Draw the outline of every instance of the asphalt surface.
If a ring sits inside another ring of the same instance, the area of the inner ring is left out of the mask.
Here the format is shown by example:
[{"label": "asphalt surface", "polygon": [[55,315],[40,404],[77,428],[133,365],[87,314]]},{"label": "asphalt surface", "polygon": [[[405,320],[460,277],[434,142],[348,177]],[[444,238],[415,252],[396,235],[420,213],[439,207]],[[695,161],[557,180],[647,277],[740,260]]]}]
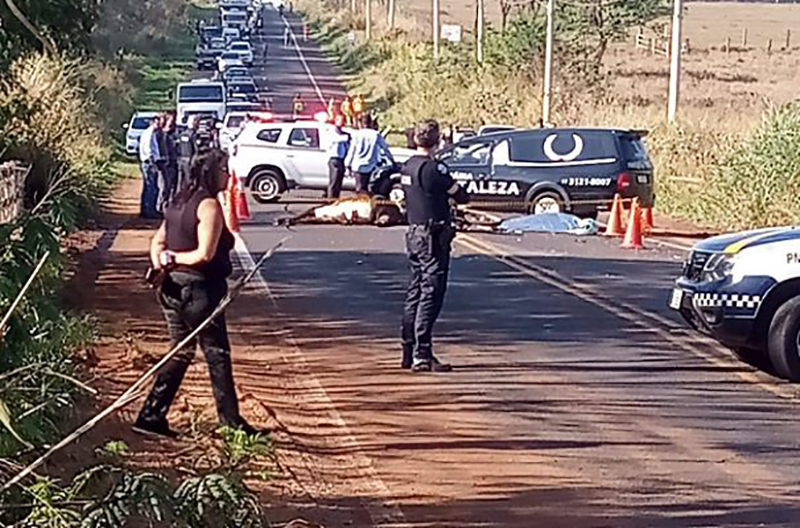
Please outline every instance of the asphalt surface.
[{"label": "asphalt surface", "polygon": [[[797,526],[800,522],[800,485],[794,464],[800,452],[796,389],[734,359],[728,352],[693,334],[666,307],[671,284],[679,272],[685,253],[655,247],[633,253],[602,237],[461,235],[456,242],[448,298],[435,332],[437,353],[456,367],[449,375],[414,375],[399,369],[399,321],[407,271],[403,251],[403,228],[298,226],[290,232],[271,223],[286,212],[283,205],[252,206],[253,218],[243,226],[242,237],[253,259],[286,235],[292,237],[262,273],[275,304],[264,297],[264,314],[283,320],[304,360],[355,441],[342,444],[340,451],[357,452],[369,462],[369,477],[379,481],[380,496],[358,497],[366,502],[378,501],[398,508],[393,524],[417,526],[590,527],[692,527]],[[320,99],[296,49],[282,48],[283,22],[270,10],[266,30],[272,52],[263,73],[279,113],[297,92]],[[313,42],[300,42],[303,55],[325,98],[342,91],[334,72]]]}]

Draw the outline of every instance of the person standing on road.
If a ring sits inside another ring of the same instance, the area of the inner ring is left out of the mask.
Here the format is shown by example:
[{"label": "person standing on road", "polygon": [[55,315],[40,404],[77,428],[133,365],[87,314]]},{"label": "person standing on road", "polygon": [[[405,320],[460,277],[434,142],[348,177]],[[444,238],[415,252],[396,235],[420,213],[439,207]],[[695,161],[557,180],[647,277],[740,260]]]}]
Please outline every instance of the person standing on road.
[{"label": "person standing on road", "polygon": [[179,136],[178,145],[179,168],[178,175],[177,189],[181,189],[187,180],[192,159],[197,152],[197,133],[200,122],[200,118],[195,116],[190,119],[189,127],[184,130]]},{"label": "person standing on road", "polygon": [[268,61],[268,57],[269,47],[268,42],[264,41],[263,57],[263,61],[264,65],[266,65]]},{"label": "person standing on road", "polygon": [[[230,253],[234,245],[234,238],[225,226],[222,210],[216,195],[228,186],[227,156],[217,149],[198,155],[193,161],[189,177],[173,203],[166,208],[164,221],[152,239],[150,258],[153,267],[163,278],[157,295],[166,319],[172,348],[178,344],[211,315],[227,292],[227,278],[232,272]],[[135,432],[173,437],[177,435],[169,427],[167,415],[195,353],[198,341],[205,355],[220,423],[238,428],[249,434],[258,432],[240,416],[233,376],[230,347],[224,314],[221,314],[192,342],[174,356],[160,371],[134,425]]]},{"label": "person standing on road", "polygon": [[154,132],[155,139],[158,144],[159,157],[156,162],[158,173],[158,181],[157,185],[158,189],[156,208],[159,214],[163,214],[164,209],[168,201],[169,187],[167,169],[167,152],[165,126],[167,119],[166,114],[161,114],[157,117],[158,125]]},{"label": "person standing on road", "polygon": [[304,102],[301,94],[297,93],[294,98],[293,103],[293,119],[296,120],[300,118],[305,110],[305,102]]},{"label": "person standing on road", "polygon": [[156,135],[156,131],[159,126],[159,117],[154,117],[150,122],[148,128],[144,131],[140,137],[139,148],[139,154],[140,164],[143,180],[140,208],[140,217],[149,219],[160,218],[157,208],[157,204],[159,191],[158,187],[159,173],[157,165],[158,161],[161,157],[159,146]]},{"label": "person standing on road", "polygon": [[291,42],[291,30],[288,24],[285,28],[284,33],[284,48],[288,48],[290,46]]},{"label": "person standing on road", "polygon": [[432,158],[441,139],[439,126],[436,121],[430,120],[417,125],[415,137],[418,154],[410,158],[401,169],[401,181],[404,187],[409,228],[406,237],[406,247],[411,275],[407,290],[402,319],[402,368],[418,372],[446,372],[452,370],[451,365],[439,362],[433,353],[432,338],[433,327],[442,307],[447,286],[452,239],[455,235],[450,212],[450,199],[462,204],[468,202],[468,196],[463,188],[454,181],[445,165]]},{"label": "person standing on road", "polygon": [[329,168],[329,184],[326,197],[330,199],[339,199],[345,172],[345,159],[347,155],[351,138],[343,129],[344,123],[344,117],[338,114],[335,118],[331,142],[328,148],[329,160],[328,164]]},{"label": "person standing on road", "polygon": [[378,166],[383,156],[387,162],[394,164],[394,160],[388,145],[382,135],[373,128],[373,122],[370,114],[364,114],[361,120],[361,128],[355,132],[351,141],[345,162],[346,167],[356,178],[356,193],[361,194],[369,194],[369,183],[372,175]]},{"label": "person standing on road", "polygon": [[177,133],[175,119],[176,119],[174,111],[166,114],[164,130],[165,158],[166,158],[165,173],[165,189],[161,191],[164,195],[165,204],[168,204],[177,190],[178,178],[178,162]]}]

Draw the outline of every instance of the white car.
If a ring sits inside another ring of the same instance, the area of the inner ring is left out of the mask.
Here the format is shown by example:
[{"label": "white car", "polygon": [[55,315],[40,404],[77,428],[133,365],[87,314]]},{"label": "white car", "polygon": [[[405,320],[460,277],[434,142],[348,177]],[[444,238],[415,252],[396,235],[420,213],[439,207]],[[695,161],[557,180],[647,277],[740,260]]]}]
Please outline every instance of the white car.
[{"label": "white car", "polygon": [[237,41],[241,39],[241,32],[239,29],[232,27],[223,27],[222,37],[226,45],[232,42]]},{"label": "white car", "polygon": [[190,82],[178,84],[177,93],[177,119],[179,125],[188,125],[188,114],[216,114],[218,119],[222,119],[226,112],[227,97],[224,83],[217,81],[209,81],[201,79],[197,79]]},{"label": "white car", "polygon": [[218,69],[220,73],[224,73],[229,68],[238,66],[243,68],[245,65],[240,56],[237,52],[227,51],[221,55],[218,60]]},{"label": "white car", "polygon": [[247,42],[241,41],[237,41],[239,42],[234,42],[229,45],[227,51],[237,53],[242,61],[246,66],[252,66],[254,61],[254,56],[253,51],[251,45]]},{"label": "white car", "polygon": [[139,140],[144,130],[148,128],[151,120],[159,114],[156,112],[136,112],[132,117],[130,122],[122,126],[126,129],[126,153],[131,156],[138,156],[139,146]]},{"label": "white car", "polygon": [[[244,181],[251,191],[255,200],[264,203],[275,201],[286,191],[293,188],[325,190],[328,186],[329,180],[327,147],[336,129],[331,125],[316,121],[298,121],[275,123],[255,123],[245,127],[230,147],[229,167]],[[397,163],[407,160],[414,152],[407,149],[393,149],[390,150]],[[343,185],[344,189],[351,190],[355,188],[355,179],[346,175]],[[344,130],[354,135],[354,130]]]}]

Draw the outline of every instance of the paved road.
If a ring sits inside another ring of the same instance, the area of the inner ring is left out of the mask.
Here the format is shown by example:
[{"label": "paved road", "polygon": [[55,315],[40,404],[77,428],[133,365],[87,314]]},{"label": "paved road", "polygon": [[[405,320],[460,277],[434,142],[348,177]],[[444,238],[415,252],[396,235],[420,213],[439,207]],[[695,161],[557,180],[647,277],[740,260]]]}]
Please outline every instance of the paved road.
[{"label": "paved road", "polygon": [[[528,235],[524,237],[462,236],[457,240],[449,295],[437,333],[437,353],[457,366],[449,375],[415,375],[399,370],[398,325],[406,273],[401,228],[299,226],[263,275],[277,306],[264,301],[264,312],[285,322],[296,346],[353,439],[330,453],[358,453],[369,467],[356,467],[379,484],[364,503],[391,505],[394,513],[386,525],[504,527],[691,527],[797,526],[800,521],[800,487],[794,464],[800,452],[800,426],[795,418],[798,403],[795,389],[730,358],[724,351],[684,330],[684,326],[665,308],[668,290],[684,256],[680,251],[651,249],[638,253],[624,252],[608,239]],[[266,75],[280,112],[297,90],[312,97],[316,90],[296,51],[283,50],[267,64]],[[284,209],[281,205],[255,207],[253,220],[243,227],[243,240],[254,258],[288,233],[270,224]],[[330,69],[312,43],[303,44],[306,61],[324,93],[341,90]],[[277,14],[271,12],[267,27],[270,41],[283,37]]]}]

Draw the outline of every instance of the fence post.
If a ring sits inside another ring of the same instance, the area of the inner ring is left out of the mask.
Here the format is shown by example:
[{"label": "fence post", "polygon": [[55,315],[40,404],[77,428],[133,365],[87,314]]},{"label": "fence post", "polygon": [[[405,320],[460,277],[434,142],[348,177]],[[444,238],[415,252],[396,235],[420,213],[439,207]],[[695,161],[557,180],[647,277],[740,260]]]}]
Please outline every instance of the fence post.
[{"label": "fence post", "polygon": [[726,38],[725,47],[725,53],[730,53],[731,49],[731,41],[730,37],[728,37]]},{"label": "fence post", "polygon": [[768,40],[767,49],[767,53],[770,54],[771,54],[772,50],[773,42],[771,38]]},{"label": "fence post", "polygon": [[787,29],[786,35],[785,48],[787,51],[790,50],[791,40],[791,29]]},{"label": "fence post", "polygon": [[748,43],[748,29],[746,26],[744,29],[743,27],[742,40],[742,47],[743,49],[747,49]]}]

